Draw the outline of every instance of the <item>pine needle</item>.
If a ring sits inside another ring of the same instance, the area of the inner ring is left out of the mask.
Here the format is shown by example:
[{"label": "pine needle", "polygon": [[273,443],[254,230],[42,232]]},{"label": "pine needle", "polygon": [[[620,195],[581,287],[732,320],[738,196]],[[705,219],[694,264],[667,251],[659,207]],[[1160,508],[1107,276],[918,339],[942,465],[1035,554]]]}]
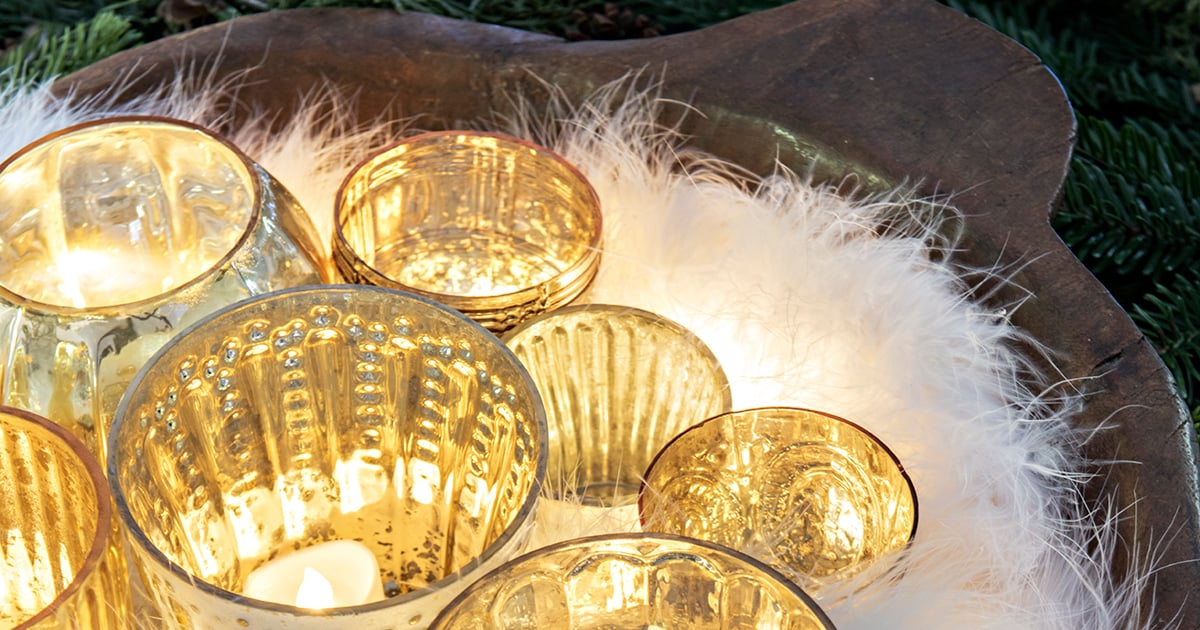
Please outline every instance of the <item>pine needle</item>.
[{"label": "pine needle", "polygon": [[4,78],[11,83],[29,83],[38,82],[82,68],[122,50],[130,47],[139,41],[141,35],[134,30],[128,19],[110,12],[101,12],[85,22],[69,26],[44,24],[37,27],[12,48],[5,52],[0,64],[5,73]]},{"label": "pine needle", "polygon": [[1200,419],[1200,405],[1196,400],[1200,390],[1200,363],[1195,359],[1200,353],[1200,272],[1190,270],[1156,286],[1153,293],[1145,296],[1144,303],[1133,306],[1132,315],[1173,374],[1181,395],[1189,404],[1194,422]]}]

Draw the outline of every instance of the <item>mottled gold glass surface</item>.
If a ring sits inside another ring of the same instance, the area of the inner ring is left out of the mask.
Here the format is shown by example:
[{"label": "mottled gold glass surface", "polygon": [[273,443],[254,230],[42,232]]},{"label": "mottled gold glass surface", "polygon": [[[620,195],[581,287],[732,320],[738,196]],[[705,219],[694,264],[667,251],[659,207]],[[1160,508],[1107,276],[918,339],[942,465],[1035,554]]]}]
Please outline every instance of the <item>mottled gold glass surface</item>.
[{"label": "mottled gold glass surface", "polygon": [[540,316],[505,334],[505,342],[528,369],[546,405],[550,440],[546,496],[599,507],[635,504],[642,474],[660,448],[686,428],[731,409],[729,382],[713,353],[699,338],[675,322],[650,312],[625,306],[590,304],[563,308]]},{"label": "mottled gold glass surface", "polygon": [[630,534],[592,537],[564,542],[518,558],[485,576],[461,594],[430,626],[437,629],[506,630],[651,628],[665,630],[740,630],[765,629],[830,630],[834,627],[820,608],[797,586],[766,565],[733,550],[697,540],[662,534]]},{"label": "mottled gold glass surface", "polygon": [[492,331],[503,331],[537,313],[567,304],[586,288],[598,269],[602,228],[598,196],[580,172],[548,149],[508,136],[480,132],[450,131],[417,135],[375,154],[355,169],[341,185],[335,207],[334,258],[341,273],[352,281],[408,290],[440,301],[469,315]]},{"label": "mottled gold glass surface", "polygon": [[815,589],[823,579],[851,576],[876,559],[903,548],[916,532],[917,504],[913,486],[897,458],[879,440],[855,424],[825,413],[793,408],[763,408],[729,413],[708,420],[677,437],[658,454],[645,475],[639,506],[645,529],[693,536],[738,549],[760,559]]},{"label": "mottled gold glass surface", "polygon": [[103,458],[106,429],[122,392],[146,359],[181,328],[205,314],[253,294],[322,280],[319,240],[303,210],[283,187],[228,143],[188,123],[156,118],[120,118],[89,122],[52,134],[26,147],[0,165],[0,402],[44,415],[68,428]]},{"label": "mottled gold glass surface", "polygon": [[22,410],[0,406],[0,529],[3,533],[0,549],[3,568],[0,572],[0,627],[27,629],[64,629],[113,630],[127,628],[132,614],[127,576],[110,495],[100,464],[84,445],[61,427],[44,418]]},{"label": "mottled gold glass surface", "polygon": [[[168,343],[139,374],[119,407],[110,443],[109,478],[131,550],[166,628],[329,628],[331,623],[366,629],[423,627],[470,580],[509,558],[523,542],[545,471],[546,419],[533,383],[510,351],[482,327],[446,307],[394,290],[357,284],[287,290],[242,302],[206,318]],[[326,540],[359,540],[376,555],[387,600],[318,611],[239,597],[249,573],[270,559]]]}]

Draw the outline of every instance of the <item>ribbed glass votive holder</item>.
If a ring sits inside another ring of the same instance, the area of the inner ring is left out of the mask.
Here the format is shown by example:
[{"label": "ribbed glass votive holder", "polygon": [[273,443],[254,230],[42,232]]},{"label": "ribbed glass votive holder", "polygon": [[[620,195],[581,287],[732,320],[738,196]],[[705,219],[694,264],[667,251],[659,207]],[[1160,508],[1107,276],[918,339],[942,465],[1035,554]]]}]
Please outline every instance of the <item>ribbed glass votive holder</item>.
[{"label": "ribbed glass votive holder", "polygon": [[334,258],[339,269],[348,280],[411,291],[457,308],[493,331],[503,331],[532,316],[569,303],[587,287],[598,269],[602,228],[599,200],[590,184],[577,169],[547,149],[513,137],[484,132],[448,131],[417,135],[376,153],[357,167],[342,184],[335,205]]},{"label": "ribbed glass votive holder", "polygon": [[103,458],[106,433],[119,398],[141,365],[177,331],[201,316],[253,294],[330,279],[332,271],[308,217],[288,191],[240,151],[212,133],[186,122],[150,117],[101,119],[70,127],[32,143],[0,164],[0,402],[39,413],[65,426]]},{"label": "ribbed glass votive holder", "polygon": [[64,428],[30,412],[0,406],[0,530],[5,534],[0,546],[0,627],[26,629],[65,629],[116,630],[127,628],[132,617],[128,579],[111,499],[102,468],[92,453]]},{"label": "ribbed glass votive holder", "polygon": [[600,536],[573,540],[547,547],[513,560],[474,583],[441,613],[431,627],[440,630],[467,628],[478,630],[539,630],[545,628],[656,628],[666,630],[702,630],[765,629],[832,630],[833,625],[818,605],[797,586],[766,565],[736,551],[702,541],[662,534],[632,534]]},{"label": "ribbed glass votive holder", "polygon": [[744,551],[817,589],[823,579],[851,576],[878,558],[904,548],[915,534],[917,523],[917,497],[909,477],[894,454],[873,435],[849,421],[818,411],[781,407],[736,411],[712,418],[684,432],[661,450],[645,473],[639,504],[644,529],[693,536]]},{"label": "ribbed glass votive holder", "polygon": [[[490,333],[455,311],[412,295],[378,287],[346,285],[287,290],[245,301],[207,317],[172,340],[141,370],[119,407],[110,443],[109,478],[131,550],[166,628],[327,628],[332,624],[364,629],[421,628],[468,582],[514,555],[523,542],[545,471],[547,433],[543,408],[533,383],[514,356]],[[283,561],[295,570],[275,570],[280,589],[285,578],[305,587],[311,572],[330,571],[320,580],[333,603],[315,606],[296,589],[284,600],[264,601],[246,593],[250,573]],[[384,600],[346,604],[335,597],[340,586],[374,570]],[[379,568],[364,569],[354,554],[316,545],[333,541],[361,549]]]},{"label": "ribbed glass votive holder", "polygon": [[504,340],[530,372],[546,404],[549,432],[549,456],[544,500],[539,508],[536,542],[545,544],[576,535],[606,533],[637,528],[636,502],[642,474],[658,450],[683,430],[707,418],[730,410],[731,396],[727,378],[712,352],[699,338],[675,322],[647,311],[626,306],[587,304],[550,311],[506,333]]}]

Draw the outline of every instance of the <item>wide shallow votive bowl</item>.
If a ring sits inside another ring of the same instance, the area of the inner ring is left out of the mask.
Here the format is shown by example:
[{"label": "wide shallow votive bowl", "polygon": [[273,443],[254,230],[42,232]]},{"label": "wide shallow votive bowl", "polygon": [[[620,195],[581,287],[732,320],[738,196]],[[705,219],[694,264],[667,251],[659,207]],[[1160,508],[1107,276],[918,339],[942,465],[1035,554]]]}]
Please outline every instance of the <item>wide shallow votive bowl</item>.
[{"label": "wide shallow votive bowl", "polygon": [[917,498],[909,477],[894,454],[873,435],[849,421],[822,412],[793,408],[778,407],[736,411],[712,418],[684,432],[659,452],[645,474],[638,506],[646,530],[685,534],[735,548],[762,560],[814,589],[824,580],[852,576],[880,557],[904,548],[915,534],[917,523]]},{"label": "wide shallow votive bowl", "polygon": [[65,426],[101,456],[111,416],[124,389],[144,361],[182,327],[210,312],[253,294],[328,279],[318,237],[306,214],[285,188],[232,145],[206,130],[182,121],[150,117],[127,117],[90,121],[51,134],[23,148],[0,165],[0,402],[39,413]]},{"label": "wide shallow votive bowl", "polygon": [[550,497],[598,507],[636,504],[642,474],[660,448],[685,429],[731,408],[731,395],[727,377],[713,353],[698,337],[677,323],[652,312],[626,306],[589,304],[569,307],[538,316],[506,334],[503,339],[529,371],[546,404],[550,441],[546,491]]},{"label": "wide shallow votive bowl", "polygon": [[515,559],[490,573],[462,593],[430,626],[438,630],[529,630],[547,628],[582,630],[621,628],[644,628],[700,630],[766,629],[833,630],[833,625],[818,605],[796,585],[765,564],[736,551],[704,541],[663,534],[610,534],[561,542]]},{"label": "wide shallow votive bowl", "polygon": [[833,630],[833,624],[815,602],[797,586],[766,565],[736,551],[707,542],[663,534],[630,534],[589,537],[560,543],[520,557],[495,570],[471,586],[441,613],[431,627],[440,630],[499,630],[643,628],[674,630],[792,629],[797,630]]},{"label": "wide shallow votive bowl", "polygon": [[[332,624],[367,629],[424,627],[445,604],[474,578],[515,555],[523,542],[545,471],[546,433],[544,410],[530,378],[509,350],[482,327],[447,307],[395,290],[359,285],[294,288],[242,302],[205,318],[167,344],[136,377],[118,410],[110,442],[109,478],[131,550],[166,628],[327,628]],[[375,555],[385,600],[318,610],[242,597],[248,574],[269,561],[332,539],[358,541]]]},{"label": "wide shallow votive bowl", "polygon": [[590,183],[576,168],[546,148],[506,135],[469,131],[448,131],[417,135],[374,154],[349,173],[337,194],[333,251],[337,267],[348,280],[411,291],[457,308],[496,333],[536,314],[565,305],[578,296],[592,280],[599,266],[602,223],[598,198]]},{"label": "wide shallow votive bowl", "polygon": [[102,467],[91,452],[64,428],[30,412],[0,406],[0,528],[5,534],[0,549],[0,627],[43,630],[60,629],[118,630],[127,628],[132,615],[127,572],[116,529],[116,519]]}]

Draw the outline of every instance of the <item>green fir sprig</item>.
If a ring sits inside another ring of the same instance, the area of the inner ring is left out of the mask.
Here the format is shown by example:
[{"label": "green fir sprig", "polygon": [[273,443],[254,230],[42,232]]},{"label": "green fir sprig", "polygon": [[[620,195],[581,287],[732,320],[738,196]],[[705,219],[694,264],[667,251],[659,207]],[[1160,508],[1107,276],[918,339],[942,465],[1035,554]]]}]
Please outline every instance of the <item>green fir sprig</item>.
[{"label": "green fir sprig", "polygon": [[86,21],[68,26],[51,22],[36,24],[27,29],[26,34],[16,45],[6,50],[0,60],[0,67],[6,70],[4,76],[7,81],[25,83],[37,82],[82,68],[136,44],[140,39],[140,33],[134,30],[129,19],[108,11],[102,11]]}]

